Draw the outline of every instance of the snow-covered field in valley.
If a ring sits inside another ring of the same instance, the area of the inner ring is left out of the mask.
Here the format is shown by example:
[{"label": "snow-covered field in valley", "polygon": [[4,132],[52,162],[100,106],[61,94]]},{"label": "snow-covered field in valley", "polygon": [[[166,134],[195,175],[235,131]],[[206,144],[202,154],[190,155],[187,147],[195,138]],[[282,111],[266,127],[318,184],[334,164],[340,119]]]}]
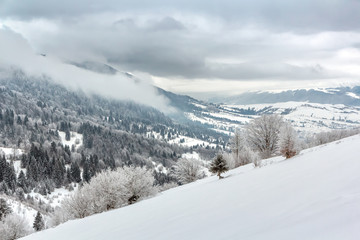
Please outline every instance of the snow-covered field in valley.
[{"label": "snow-covered field in valley", "polygon": [[341,104],[324,104],[305,102],[279,102],[277,103],[251,104],[247,105],[236,105],[222,104],[214,111],[206,109],[197,114],[191,113],[186,113],[185,116],[190,120],[204,124],[211,124],[216,131],[220,131],[226,134],[232,134],[233,129],[244,126],[253,119],[258,117],[263,114],[268,114],[273,113],[281,115],[286,120],[292,124],[297,131],[308,133],[317,133],[334,129],[345,129],[360,127],[360,107],[356,106],[348,106]]},{"label": "snow-covered field in valley", "polygon": [[71,221],[52,229],[30,235],[23,239],[32,240],[53,240],[74,239],[78,240],[105,239],[168,239],[175,240],[204,239],[208,240],[233,239],[270,240],[339,239],[354,240],[360,239],[360,135],[304,151],[300,155],[288,160],[278,162],[259,168],[253,168],[249,165],[229,171],[224,179],[219,180],[215,177],[210,177],[196,182],[166,191],[153,198],[116,210],[92,216],[84,219]]}]

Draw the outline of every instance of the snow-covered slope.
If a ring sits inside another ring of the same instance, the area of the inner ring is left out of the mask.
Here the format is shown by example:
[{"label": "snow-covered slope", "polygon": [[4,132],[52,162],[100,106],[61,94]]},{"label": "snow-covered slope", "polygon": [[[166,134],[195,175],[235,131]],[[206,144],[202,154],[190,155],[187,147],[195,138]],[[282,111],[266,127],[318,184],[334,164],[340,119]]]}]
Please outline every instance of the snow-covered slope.
[{"label": "snow-covered slope", "polygon": [[243,105],[218,105],[215,107],[206,109],[199,111],[189,112],[185,114],[188,119],[194,121],[212,126],[214,130],[223,132],[229,134],[237,127],[243,127],[251,120],[258,117],[263,114],[279,114],[286,120],[292,123],[295,129],[304,133],[317,133],[323,131],[329,131],[335,129],[346,129],[360,127],[360,107],[356,106],[348,106],[341,104],[334,105],[332,104],[324,104],[304,102],[279,102],[277,103]]},{"label": "snow-covered slope", "polygon": [[24,239],[30,240],[85,239],[190,239],[252,239],[277,239],[302,239],[360,239],[360,161],[359,157],[360,135],[337,142],[307,150],[294,158],[255,169],[248,165],[228,172],[223,180],[212,177],[164,192],[155,197],[124,208],[78,220],[71,221],[56,228],[33,234]]}]

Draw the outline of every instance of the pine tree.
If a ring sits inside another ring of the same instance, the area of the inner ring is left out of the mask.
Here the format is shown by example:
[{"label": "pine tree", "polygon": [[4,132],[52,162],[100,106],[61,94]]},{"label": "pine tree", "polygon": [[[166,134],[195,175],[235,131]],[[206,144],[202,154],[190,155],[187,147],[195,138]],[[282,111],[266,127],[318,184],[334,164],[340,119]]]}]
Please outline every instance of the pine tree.
[{"label": "pine tree", "polygon": [[83,172],[82,177],[84,182],[89,182],[91,178],[91,175],[89,169],[89,165],[86,161],[83,168]]},{"label": "pine tree", "polygon": [[59,159],[55,161],[54,169],[53,174],[53,179],[57,188],[60,188],[64,182],[65,176],[66,171],[64,163],[61,159]]},{"label": "pine tree", "polygon": [[82,178],[81,180],[81,172],[79,167],[77,163],[72,163],[70,169],[71,176],[72,180],[73,180],[78,183],[81,182]]},{"label": "pine tree", "polygon": [[71,135],[70,137],[70,132],[68,129],[65,133],[65,139],[66,141],[70,141]]},{"label": "pine tree", "polygon": [[217,176],[220,178],[218,179],[224,178],[221,175],[221,173],[228,171],[229,169],[227,165],[226,161],[222,155],[220,154],[216,155],[218,156],[212,161],[209,171],[213,173],[217,173]]},{"label": "pine tree", "polygon": [[7,203],[5,199],[1,198],[0,199],[0,221],[2,221],[6,216],[12,212],[11,208],[10,207]]},{"label": "pine tree", "polygon": [[21,170],[18,177],[17,182],[17,186],[21,187],[26,193],[27,191],[27,182],[26,177],[23,171]]},{"label": "pine tree", "polygon": [[37,214],[34,221],[33,226],[34,230],[36,231],[40,231],[44,229],[45,228],[45,224],[42,216],[39,211],[38,213],[37,211]]},{"label": "pine tree", "polygon": [[3,173],[4,175],[3,174],[4,181],[8,187],[12,192],[14,192],[16,187],[16,175],[15,170],[13,164],[14,163],[8,164],[7,162],[6,167]]},{"label": "pine tree", "polygon": [[1,183],[4,179],[4,176],[7,163],[5,157],[5,155],[1,156],[3,157],[0,156],[0,181]]}]

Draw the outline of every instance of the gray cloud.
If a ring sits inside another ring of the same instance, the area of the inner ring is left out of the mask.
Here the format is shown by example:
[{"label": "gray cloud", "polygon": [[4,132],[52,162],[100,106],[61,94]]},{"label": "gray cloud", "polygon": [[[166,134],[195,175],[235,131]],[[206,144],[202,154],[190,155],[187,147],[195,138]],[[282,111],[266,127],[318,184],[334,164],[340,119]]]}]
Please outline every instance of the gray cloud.
[{"label": "gray cloud", "polygon": [[[2,69],[2,74],[6,74],[9,69],[22,69],[28,77],[40,78],[47,77],[54,81],[74,90],[81,89],[87,93],[93,94],[99,94],[111,98],[125,100],[130,100],[157,108],[165,112],[174,111],[166,105],[168,100],[158,94],[151,81],[145,76],[141,77],[142,81],[137,81],[128,77],[121,73],[104,74],[77,67],[71,64],[64,63],[53,57],[44,56],[34,53],[28,42],[19,35],[14,33],[8,29],[0,29],[0,52],[2,53],[0,59],[0,69]],[[89,67],[94,68],[94,66]]]},{"label": "gray cloud", "polygon": [[113,0],[95,1],[82,0],[76,1],[45,1],[35,0],[21,3],[5,0],[0,3],[0,19],[4,25],[21,34],[38,53],[45,53],[49,56],[56,56],[66,62],[97,62],[111,65],[128,72],[138,72],[165,79],[180,79],[197,81],[197,79],[243,81],[307,81],[357,77],[360,73],[353,69],[353,59],[357,59],[358,52],[354,51],[360,42],[360,2],[355,0],[286,1],[282,0],[237,1],[233,0],[213,1],[167,1],[163,0],[147,1],[117,1]]},{"label": "gray cloud", "polygon": [[236,21],[248,23],[255,23],[268,26],[280,30],[297,30],[301,31],[318,30],[347,30],[360,29],[360,18],[359,14],[360,6],[360,2],[356,0],[307,0],[299,1],[277,0],[270,1],[266,0],[249,1],[245,0],[200,0],[196,1],[188,0],[179,1],[157,0],[150,1],[112,0],[105,0],[101,1],[93,0],[79,0],[75,1],[65,0],[61,1],[51,0],[14,1],[10,0],[1,0],[0,15],[5,16],[11,16],[25,19],[38,18],[76,18],[81,15],[103,12],[126,12],[130,11],[147,12],[166,12],[173,11],[188,12],[212,15],[231,21]]}]

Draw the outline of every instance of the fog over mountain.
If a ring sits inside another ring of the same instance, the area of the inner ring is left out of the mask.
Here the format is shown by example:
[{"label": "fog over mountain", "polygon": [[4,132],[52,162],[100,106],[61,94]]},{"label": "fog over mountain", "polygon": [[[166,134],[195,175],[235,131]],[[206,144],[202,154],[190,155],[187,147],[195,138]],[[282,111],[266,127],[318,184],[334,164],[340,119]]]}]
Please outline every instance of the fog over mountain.
[{"label": "fog over mountain", "polygon": [[88,70],[85,65],[79,68],[73,64],[64,62],[55,56],[43,54],[36,54],[33,49],[22,36],[8,29],[0,29],[0,50],[5,57],[0,58],[0,77],[6,77],[12,69],[18,69],[24,71],[29,77],[42,78],[48,79],[55,82],[60,83],[73,90],[81,90],[90,94],[99,94],[111,98],[122,100],[130,100],[157,108],[165,112],[170,112],[173,110],[167,106],[167,99],[159,95],[153,86],[150,79],[142,74],[141,81],[133,79],[121,72],[115,72],[112,68],[112,75],[103,71],[108,70],[110,72],[111,68],[98,64],[98,70],[94,69],[95,65],[88,65]]},{"label": "fog over mountain", "polygon": [[283,0],[269,2],[264,0],[250,1],[172,1],[121,1],[105,0],[100,3],[96,1],[45,1],[37,0],[25,3],[3,0],[0,4],[0,28],[15,32],[23,36],[35,52],[54,57],[64,62],[75,62],[80,63],[88,61],[109,64],[124,72],[136,72],[145,76],[157,86],[176,92],[204,98],[214,96],[236,94],[251,90],[273,90],[358,85],[360,75],[358,64],[360,57],[359,9],[360,3],[354,0],[336,1],[317,0],[313,1],[290,2]]}]

